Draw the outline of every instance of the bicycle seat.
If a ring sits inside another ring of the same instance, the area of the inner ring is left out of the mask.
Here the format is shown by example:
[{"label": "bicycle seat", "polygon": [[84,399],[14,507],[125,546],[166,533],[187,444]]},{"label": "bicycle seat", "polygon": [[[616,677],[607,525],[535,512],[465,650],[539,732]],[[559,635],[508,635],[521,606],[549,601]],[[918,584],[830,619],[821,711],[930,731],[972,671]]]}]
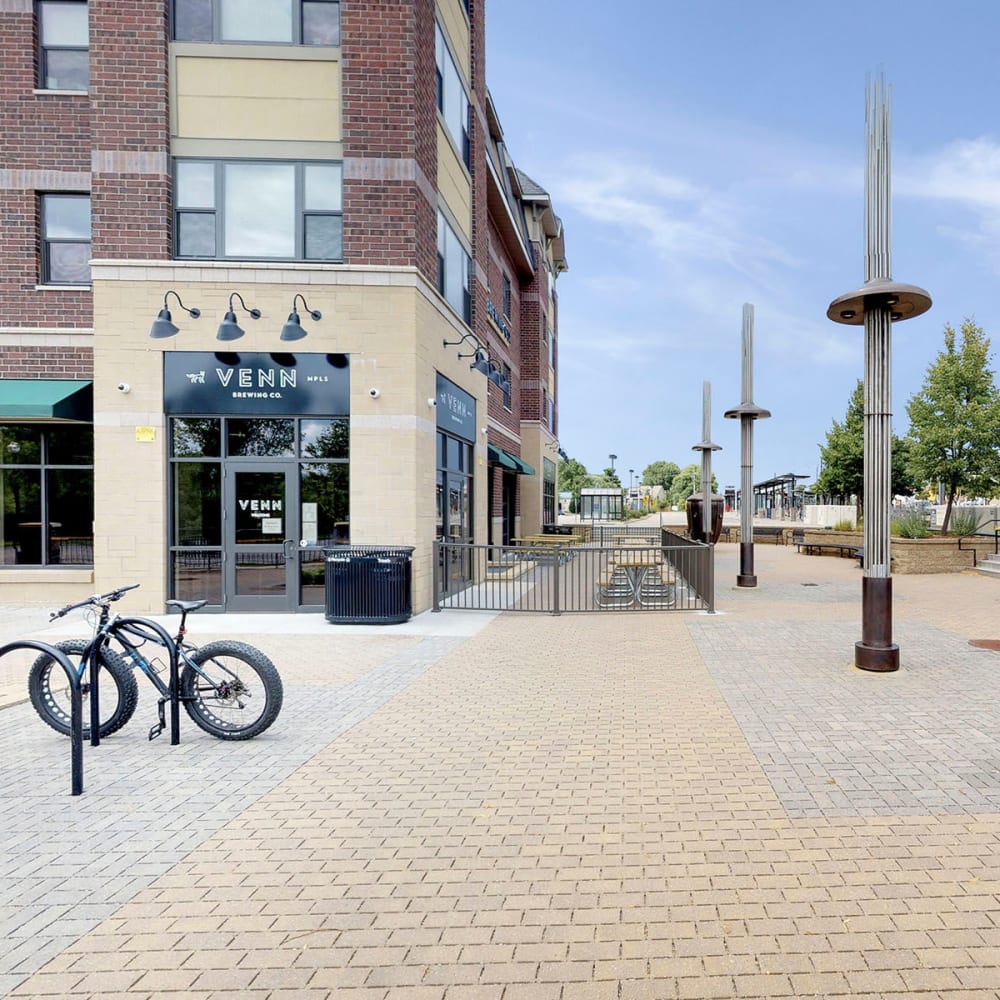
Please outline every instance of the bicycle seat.
[{"label": "bicycle seat", "polygon": [[202,608],[208,603],[206,599],[195,601],[190,601],[170,600],[166,601],[166,606],[176,608],[182,612],[187,613]]}]

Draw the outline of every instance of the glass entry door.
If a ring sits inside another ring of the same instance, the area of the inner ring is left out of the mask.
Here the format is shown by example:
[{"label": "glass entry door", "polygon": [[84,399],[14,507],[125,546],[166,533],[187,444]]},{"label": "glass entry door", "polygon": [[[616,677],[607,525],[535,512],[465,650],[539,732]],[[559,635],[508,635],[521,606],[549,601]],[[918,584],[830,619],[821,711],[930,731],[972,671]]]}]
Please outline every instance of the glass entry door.
[{"label": "glass entry door", "polygon": [[226,580],[227,608],[234,611],[295,611],[298,607],[298,570],[300,539],[297,469],[294,465],[240,464],[229,462],[226,467],[227,492],[226,511]]}]

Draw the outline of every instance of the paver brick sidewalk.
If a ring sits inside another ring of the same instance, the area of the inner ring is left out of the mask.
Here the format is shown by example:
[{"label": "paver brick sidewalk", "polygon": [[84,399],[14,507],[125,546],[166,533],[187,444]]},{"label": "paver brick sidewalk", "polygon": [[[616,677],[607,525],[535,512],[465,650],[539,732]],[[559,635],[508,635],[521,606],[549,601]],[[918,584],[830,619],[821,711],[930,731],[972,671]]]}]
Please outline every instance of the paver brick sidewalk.
[{"label": "paver brick sidewalk", "polygon": [[[912,637],[899,676],[878,679],[849,669],[860,575],[834,576],[824,599],[805,597],[794,553],[773,554],[770,579],[754,594],[720,598],[723,615],[505,616],[441,657],[332,742],[326,745],[12,992],[11,996],[390,998],[427,1000],[831,996],[997,997],[1000,992],[1000,815],[966,810],[958,800],[933,814],[892,805],[898,775],[874,765],[902,718],[939,740],[917,764],[969,742],[961,728],[919,728],[935,701],[936,663],[944,656],[964,690],[995,693],[996,654],[963,655],[964,635],[934,624],[935,604],[928,591],[898,583],[900,631]],[[827,682],[842,702],[880,722],[847,732],[839,744],[849,762],[867,752],[878,800],[842,816],[809,811],[828,774],[829,759],[787,724],[806,710],[799,692]],[[986,626],[993,592],[963,579],[952,592],[967,596],[962,626]],[[979,773],[926,769],[933,786],[989,790],[989,760]],[[976,753],[1000,756],[985,740]]]}]

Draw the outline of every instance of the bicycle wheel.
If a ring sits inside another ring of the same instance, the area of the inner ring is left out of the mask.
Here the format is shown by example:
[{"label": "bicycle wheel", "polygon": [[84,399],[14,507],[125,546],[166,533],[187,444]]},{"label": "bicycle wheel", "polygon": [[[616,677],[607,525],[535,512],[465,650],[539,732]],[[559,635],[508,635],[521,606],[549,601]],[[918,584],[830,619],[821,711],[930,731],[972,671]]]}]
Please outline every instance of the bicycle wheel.
[{"label": "bicycle wheel", "polygon": [[187,654],[197,668],[185,663],[180,679],[180,694],[189,716],[202,729],[215,737],[226,740],[245,740],[263,733],[277,718],[283,701],[283,689],[281,679],[272,661],[261,651],[245,643],[224,640],[210,643]]},{"label": "bicycle wheel", "polygon": [[[105,737],[121,729],[130,719],[136,710],[139,695],[137,682],[132,670],[123,658],[112,650],[105,648],[101,654],[101,668],[99,676],[100,737]],[[42,720],[60,734],[71,735],[71,695],[69,682],[62,667],[44,652],[35,661],[29,673],[28,686],[31,703]],[[55,644],[55,648],[67,654],[74,664],[80,663],[88,645],[85,640],[66,640]],[[90,738],[89,669],[81,679],[83,698],[83,737]]]}]

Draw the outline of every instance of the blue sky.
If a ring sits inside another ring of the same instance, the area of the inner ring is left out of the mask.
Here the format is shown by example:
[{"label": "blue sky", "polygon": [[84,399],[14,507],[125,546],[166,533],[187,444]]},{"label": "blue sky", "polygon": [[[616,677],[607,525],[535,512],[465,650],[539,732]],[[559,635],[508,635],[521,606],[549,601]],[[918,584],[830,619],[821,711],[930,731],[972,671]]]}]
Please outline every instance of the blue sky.
[{"label": "blue sky", "polygon": [[754,481],[789,472],[814,476],[832,419],[842,419],[856,379],[863,375],[863,331],[826,320],[830,300],[863,284],[865,78],[883,72],[892,90],[893,278],[928,289],[935,303],[929,313],[893,328],[893,408],[896,433],[908,431],[905,408],[943,344],[943,328],[971,316],[995,340],[1000,314],[1000,78],[997,65],[1000,5],[991,0],[828,2],[757,0],[490,0],[487,6],[487,78],[514,162],[548,190],[565,227],[569,272],[560,278],[560,445],[594,473],[606,468],[610,452],[623,479],[659,458],[685,465],[700,458],[690,447],[701,439],[702,382],[711,382],[714,468],[721,485],[739,483],[739,423],[721,415],[740,403],[740,334],[743,302],[755,305],[755,402],[774,414],[754,430]]}]

